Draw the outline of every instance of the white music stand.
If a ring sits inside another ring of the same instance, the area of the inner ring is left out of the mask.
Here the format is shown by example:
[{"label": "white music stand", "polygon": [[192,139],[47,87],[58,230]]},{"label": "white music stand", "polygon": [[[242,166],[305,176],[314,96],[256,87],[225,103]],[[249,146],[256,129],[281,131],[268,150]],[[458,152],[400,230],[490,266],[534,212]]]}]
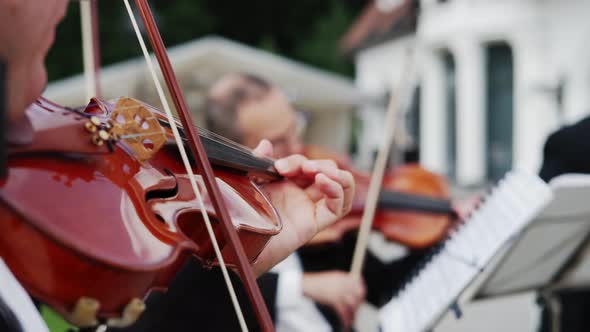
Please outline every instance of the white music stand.
[{"label": "white music stand", "polygon": [[[560,176],[549,182],[553,197],[526,227],[504,245],[482,269],[474,280],[473,279],[450,307],[460,314],[461,306],[469,301],[529,291],[538,291],[543,292],[554,290],[557,284],[563,287],[579,287],[583,285],[590,286],[590,259],[576,259],[590,236],[590,175],[569,174]],[[393,311],[394,306],[382,314],[386,317],[391,314],[407,314],[407,312]],[[586,251],[590,256],[590,245]],[[400,305],[394,308],[404,307]]]},{"label": "white music stand", "polygon": [[[518,239],[506,247],[496,260],[479,279],[479,286],[477,291],[473,293],[475,299],[491,297],[531,290],[540,290],[558,283],[566,271],[570,271],[573,259],[587,241],[590,233],[590,175],[572,174],[567,174],[554,178],[550,183],[554,195],[553,199],[538,217],[533,220]],[[584,269],[570,273],[570,284],[584,285],[590,285],[590,262],[584,262]]]},{"label": "white music stand", "polygon": [[504,247],[476,280],[461,296],[457,303],[464,304],[471,300],[485,299],[528,291],[536,291],[544,300],[552,318],[552,331],[559,331],[559,308],[554,296],[554,290],[570,288],[590,288],[590,175],[576,174],[567,174],[555,178],[549,183],[554,195],[552,200],[539,215],[528,226],[517,239]]},{"label": "white music stand", "polygon": [[507,247],[512,248],[520,236],[552,200],[553,194],[551,188],[536,176],[522,171],[511,171],[502,179],[486,197],[483,202],[466,220],[464,224],[459,225],[443,243],[434,248],[400,291],[385,305],[381,308],[379,314],[382,331],[397,331],[418,332],[432,329],[449,308],[460,315],[462,303],[471,299],[476,294],[487,279],[496,271],[495,267],[502,263],[501,257],[507,257]]}]

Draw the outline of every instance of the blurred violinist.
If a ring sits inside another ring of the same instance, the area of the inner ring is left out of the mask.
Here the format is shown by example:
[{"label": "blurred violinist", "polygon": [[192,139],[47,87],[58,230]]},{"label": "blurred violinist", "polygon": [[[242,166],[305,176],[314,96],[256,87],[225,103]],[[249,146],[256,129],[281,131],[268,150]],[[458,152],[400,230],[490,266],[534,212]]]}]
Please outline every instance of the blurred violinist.
[{"label": "blurred violinist", "polygon": [[[278,331],[326,331],[337,330],[341,327],[350,328],[354,320],[358,307],[366,299],[371,303],[378,306],[388,300],[402,275],[420,255],[416,254],[390,264],[385,264],[369,252],[363,275],[364,281],[358,280],[346,271],[350,265],[355,238],[353,232],[329,245],[323,246],[317,251],[303,250],[303,262],[298,255],[292,255],[272,271],[278,273],[277,289],[262,288],[268,293],[264,295],[271,298],[276,295],[276,327]],[[304,152],[304,147],[300,136],[301,132],[296,113],[283,93],[262,78],[248,74],[234,74],[223,77],[210,88],[207,103],[207,125],[210,130],[250,147],[254,146],[262,139],[269,140],[273,146],[273,157],[278,158],[287,155]],[[324,164],[335,165],[335,161],[323,160]]]},{"label": "blurred violinist", "polygon": [[[277,171],[288,179],[263,187],[284,221],[283,231],[273,238],[261,254],[253,267],[256,275],[262,274],[309,240],[319,231],[341,217],[349,211],[354,189],[354,181],[350,173],[338,169],[334,165],[311,161],[299,156],[288,156],[276,162]],[[25,112],[26,108],[39,97],[46,83],[45,57],[54,40],[55,28],[64,15],[68,0],[35,1],[31,0],[0,0],[0,60],[7,66],[7,83],[2,85],[6,93],[5,109],[8,125],[2,134],[10,144],[26,144],[31,141],[33,133],[32,126]],[[192,317],[204,321],[199,327],[200,331],[237,329],[237,323],[218,269],[207,271],[189,262],[176,278],[165,295],[149,297],[147,303],[147,312],[142,315],[142,321],[131,328],[140,331],[167,331],[184,330],[184,326],[174,318],[181,315],[185,312],[171,312],[168,305],[173,303],[180,308],[190,308]],[[255,151],[260,155],[270,155],[273,146],[264,141]],[[208,319],[225,309],[229,319]],[[191,291],[174,283],[189,282]],[[238,288],[242,303],[246,303],[243,289]],[[251,313],[247,316],[251,324],[257,324]],[[239,284],[236,274],[231,277]]]}]

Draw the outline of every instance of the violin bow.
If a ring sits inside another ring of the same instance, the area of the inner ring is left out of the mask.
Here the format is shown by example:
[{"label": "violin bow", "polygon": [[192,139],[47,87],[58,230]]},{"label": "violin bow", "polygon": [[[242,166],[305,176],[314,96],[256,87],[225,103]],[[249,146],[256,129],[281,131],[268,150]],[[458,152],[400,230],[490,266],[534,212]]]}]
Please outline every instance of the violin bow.
[{"label": "violin bow", "polygon": [[[82,50],[84,62],[84,70],[86,97],[89,99],[95,96],[100,97],[100,91],[99,77],[100,67],[100,58],[98,20],[98,15],[97,0],[82,0],[80,3],[80,12],[82,36]],[[247,330],[244,319],[232,286],[230,280],[226,279],[229,288],[231,288],[230,292],[242,329]]]},{"label": "violin bow", "polygon": [[7,140],[5,136],[8,119],[8,97],[6,91],[7,82],[6,81],[7,77],[6,70],[7,72],[6,64],[2,58],[0,58],[0,178],[4,178],[7,174]]},{"label": "violin bow", "polygon": [[[168,88],[182,124],[191,151],[195,157],[197,166],[203,177],[205,186],[211,197],[215,212],[222,226],[223,234],[230,244],[230,248],[238,261],[237,267],[241,279],[245,284],[245,288],[259,323],[261,330],[270,332],[274,330],[271,318],[255,279],[242,245],[233,226],[217,184],[214,174],[198,134],[197,129],[194,125],[185,100],[173,70],[159,31],[157,27],[147,0],[134,0],[138,9]],[[165,111],[167,115],[194,192],[201,207],[201,211],[227,286],[243,332],[248,330],[241,310],[222,255],[201,197],[194,175],[175,121],[160,84],[132,10],[128,0],[123,0],[130,18]]]},{"label": "violin bow", "polygon": [[414,45],[409,47],[405,66],[397,85],[392,83],[389,102],[385,122],[384,139],[379,149],[371,177],[364,210],[354,251],[350,272],[356,276],[361,276],[362,269],[366,255],[369,237],[372,226],[382,182],[389,155],[394,138],[396,126],[396,121],[398,116],[399,110],[405,109],[409,100],[410,90],[413,74],[412,69],[414,65],[413,60],[415,56],[416,41],[414,41]]},{"label": "violin bow", "polygon": [[98,28],[98,11],[97,0],[88,0],[84,1],[80,1],[80,15],[81,23],[82,45],[85,85],[86,95],[86,99],[89,100],[94,97],[100,97],[101,93],[99,80],[100,64],[99,29]]}]

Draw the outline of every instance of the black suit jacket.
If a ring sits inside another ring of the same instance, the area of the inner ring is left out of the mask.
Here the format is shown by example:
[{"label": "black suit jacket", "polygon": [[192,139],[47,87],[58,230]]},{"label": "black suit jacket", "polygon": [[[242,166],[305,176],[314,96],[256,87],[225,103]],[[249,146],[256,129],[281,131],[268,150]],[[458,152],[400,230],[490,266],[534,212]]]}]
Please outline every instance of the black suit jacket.
[{"label": "black suit jacket", "polygon": [[547,181],[561,174],[570,173],[590,173],[590,116],[572,125],[563,127],[549,136],[545,144],[543,152],[543,162],[539,177]]},{"label": "black suit jacket", "polygon": [[[147,301],[147,308],[135,325],[125,329],[108,329],[114,332],[190,331],[196,328],[200,331],[239,331],[239,326],[219,269],[208,271],[202,268],[196,260],[191,259],[178,274],[165,294],[157,293],[151,295]],[[390,264],[384,264],[375,257],[369,254],[363,273],[368,287],[368,300],[378,306],[389,300],[394,290],[421,256],[416,254]],[[330,269],[346,270],[349,266],[356,238],[355,234],[349,234],[339,243],[300,250],[305,271],[316,271]],[[276,302],[278,279],[277,273],[265,273],[257,281],[274,322],[276,314]],[[237,275],[230,273],[250,330],[255,331],[259,330],[258,324],[250,307],[244,288]],[[320,308],[335,331],[340,330],[340,325],[337,317],[329,308],[320,306]]]},{"label": "black suit jacket", "polygon": [[[195,259],[190,259],[171,283],[167,292],[150,294],[146,302],[146,310],[133,326],[123,329],[111,329],[107,331],[128,332],[158,332],[165,331],[169,332],[192,331],[240,331],[240,327],[219,268],[215,268],[209,271],[201,267]],[[250,331],[258,331],[259,327],[242,283],[236,274],[229,272],[233,283],[248,326]],[[273,273],[267,273],[257,279],[258,284],[274,321],[276,290],[278,276]]]},{"label": "black suit jacket", "polygon": [[6,304],[0,296],[0,331],[5,332],[23,332],[22,328],[19,322],[14,313]]},{"label": "black suit jacket", "polygon": [[[559,175],[569,173],[590,173],[590,116],[572,125],[563,127],[549,136],[545,144],[543,154],[543,162],[540,173],[541,179],[548,181]],[[585,331],[590,324],[589,306],[590,308],[590,290],[566,290],[556,292],[556,296],[560,303],[561,309],[559,319],[560,331]],[[551,331],[552,320],[559,317],[552,317],[544,307],[542,321],[539,331]]]}]

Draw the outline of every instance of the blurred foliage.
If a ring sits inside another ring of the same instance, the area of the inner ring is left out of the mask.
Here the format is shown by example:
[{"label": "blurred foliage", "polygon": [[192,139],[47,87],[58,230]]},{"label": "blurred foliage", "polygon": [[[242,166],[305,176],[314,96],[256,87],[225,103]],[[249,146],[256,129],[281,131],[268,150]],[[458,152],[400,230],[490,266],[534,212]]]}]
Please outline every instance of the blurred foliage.
[{"label": "blurred foliage", "polygon": [[78,329],[69,324],[58,314],[53,310],[47,306],[43,305],[41,307],[41,314],[48,327],[51,332],[59,332],[74,331]]},{"label": "blurred foliage", "polygon": [[[171,46],[209,35],[218,35],[316,66],[349,76],[353,74],[352,62],[338,53],[338,42],[367,1],[363,0],[300,0],[295,2],[270,0],[244,1],[226,0],[152,0],[150,3],[166,45]],[[100,32],[101,64],[106,65],[140,55],[139,49],[122,1],[99,1],[99,24]],[[49,53],[47,61],[50,81],[82,72],[81,40],[79,6],[75,1],[69,5],[67,16],[57,29],[56,42]]]}]

